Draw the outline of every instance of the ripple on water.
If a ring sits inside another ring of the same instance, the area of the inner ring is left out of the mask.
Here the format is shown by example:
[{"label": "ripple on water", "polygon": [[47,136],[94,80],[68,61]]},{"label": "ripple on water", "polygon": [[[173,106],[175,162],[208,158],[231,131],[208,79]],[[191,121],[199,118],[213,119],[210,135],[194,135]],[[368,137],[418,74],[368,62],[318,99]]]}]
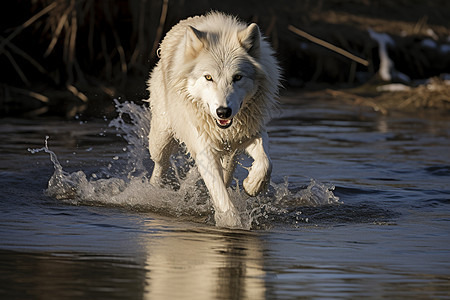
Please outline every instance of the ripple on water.
[{"label": "ripple on water", "polygon": [[[150,114],[148,108],[127,102],[122,104],[116,103],[119,116],[110,123],[127,142],[127,156],[125,160],[115,159],[113,163],[119,163],[121,167],[109,168],[110,172],[104,172],[102,178],[100,174],[93,173],[90,177],[82,170],[70,173],[66,172],[58,160],[57,155],[49,149],[46,139],[44,148],[28,150],[32,153],[44,151],[49,154],[55,170],[48,183],[47,195],[71,204],[119,206],[141,211],[149,211],[191,220],[213,224],[213,209],[203,183],[190,158],[181,154],[173,158],[172,162],[171,175],[166,185],[162,187],[155,187],[149,183],[147,142],[145,137],[148,135]],[[324,184],[312,179],[308,185],[300,189],[290,189],[287,177],[284,182],[277,184],[272,182],[269,191],[257,197],[249,197],[244,193],[240,182],[236,179],[233,186],[229,190],[232,200],[240,213],[244,229],[256,228],[269,225],[267,220],[279,221],[290,218],[299,219],[288,211],[293,207],[334,205],[339,203],[339,198],[333,194],[333,186]],[[274,216],[283,216],[279,218]]]}]

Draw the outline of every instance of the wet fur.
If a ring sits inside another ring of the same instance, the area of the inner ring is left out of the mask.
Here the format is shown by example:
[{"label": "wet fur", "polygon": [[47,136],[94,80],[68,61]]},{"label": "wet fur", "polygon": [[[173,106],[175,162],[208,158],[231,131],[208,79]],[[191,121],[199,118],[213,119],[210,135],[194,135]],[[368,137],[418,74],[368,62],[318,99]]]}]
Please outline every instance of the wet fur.
[{"label": "wet fur", "polygon": [[[253,196],[260,192],[270,179],[271,163],[268,154],[268,140],[265,128],[276,102],[279,84],[279,69],[270,46],[262,37],[256,24],[247,25],[230,16],[215,12],[203,16],[198,16],[181,21],[168,32],[159,48],[160,60],[152,72],[148,83],[150,94],[150,106],[152,114],[149,142],[150,155],[155,164],[151,180],[151,184],[159,184],[168,166],[170,156],[178,143],[184,143],[195,161],[210,193],[215,210],[215,217],[217,226],[234,227],[241,227],[239,215],[225,188],[230,184],[235,167],[234,156],[244,150],[255,160],[243,185],[247,193]],[[219,128],[216,121],[217,117],[214,113],[217,105],[233,107],[232,125],[225,129]],[[202,81],[205,69],[213,72],[217,81],[216,86]],[[245,75],[244,81],[233,83],[228,77],[237,72]],[[245,95],[240,97],[232,95]]]}]

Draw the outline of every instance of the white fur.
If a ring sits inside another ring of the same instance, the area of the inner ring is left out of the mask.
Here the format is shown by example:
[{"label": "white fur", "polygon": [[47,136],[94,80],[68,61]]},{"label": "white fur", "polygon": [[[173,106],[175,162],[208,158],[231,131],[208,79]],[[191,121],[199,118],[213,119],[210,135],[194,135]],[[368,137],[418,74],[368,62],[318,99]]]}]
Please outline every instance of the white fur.
[{"label": "white fur", "polygon": [[[204,16],[199,16],[181,21],[169,31],[160,46],[160,60],[152,72],[148,83],[150,94],[149,100],[152,114],[149,142],[150,155],[155,164],[151,180],[151,184],[158,184],[169,165],[169,158],[177,143],[184,143],[193,158],[208,189],[215,209],[216,225],[224,227],[242,227],[239,214],[230,199],[227,188],[231,181],[235,166],[234,156],[243,151],[247,152],[254,160],[248,176],[243,183],[245,191],[252,196],[258,194],[270,180],[271,164],[268,154],[268,139],[265,126],[274,107],[279,85],[279,69],[270,46],[261,36],[256,24],[247,25],[230,16],[215,11]],[[231,116],[221,118],[218,114],[217,108],[231,109]],[[217,124],[220,118],[223,124],[233,119],[230,127],[223,129]]]}]

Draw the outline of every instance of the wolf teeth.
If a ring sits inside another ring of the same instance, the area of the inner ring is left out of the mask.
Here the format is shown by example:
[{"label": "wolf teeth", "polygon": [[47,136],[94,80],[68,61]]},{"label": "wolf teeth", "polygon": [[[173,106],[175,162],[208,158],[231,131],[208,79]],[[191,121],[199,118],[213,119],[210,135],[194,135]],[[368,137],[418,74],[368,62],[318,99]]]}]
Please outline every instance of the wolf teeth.
[{"label": "wolf teeth", "polygon": [[222,120],[224,119],[216,119],[216,122],[220,128],[224,129],[230,127],[232,123],[232,119]]}]

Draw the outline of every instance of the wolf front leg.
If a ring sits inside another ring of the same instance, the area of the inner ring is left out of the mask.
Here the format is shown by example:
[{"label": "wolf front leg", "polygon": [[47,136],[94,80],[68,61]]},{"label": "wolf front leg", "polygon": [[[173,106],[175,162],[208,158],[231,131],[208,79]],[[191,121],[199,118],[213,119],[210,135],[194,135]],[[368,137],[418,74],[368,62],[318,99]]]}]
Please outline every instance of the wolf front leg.
[{"label": "wolf front leg", "polygon": [[230,187],[233,176],[236,166],[236,158],[235,160],[236,152],[228,154],[223,155],[221,159],[221,163],[223,170],[223,176],[226,187]]},{"label": "wolf front leg", "polygon": [[196,164],[208,190],[215,209],[215,216],[216,226],[220,227],[235,228],[242,228],[242,222],[239,213],[231,201],[224,180],[222,167],[220,163],[220,159],[211,151],[203,149],[203,150],[195,155]]},{"label": "wolf front leg", "polygon": [[243,182],[243,186],[246,193],[251,196],[255,196],[263,190],[264,190],[269,182],[272,169],[272,164],[270,159],[268,155],[268,136],[266,132],[262,132],[260,137],[255,138],[253,142],[244,150],[255,160],[249,170],[249,173],[247,177]]},{"label": "wolf front leg", "polygon": [[160,185],[162,176],[167,170],[169,166],[170,161],[169,160],[172,153],[176,145],[176,141],[174,140],[167,127],[162,126],[163,122],[158,122],[155,117],[151,122],[151,126],[149,136],[149,150],[151,158],[154,162],[154,167],[150,181],[151,185]]}]

